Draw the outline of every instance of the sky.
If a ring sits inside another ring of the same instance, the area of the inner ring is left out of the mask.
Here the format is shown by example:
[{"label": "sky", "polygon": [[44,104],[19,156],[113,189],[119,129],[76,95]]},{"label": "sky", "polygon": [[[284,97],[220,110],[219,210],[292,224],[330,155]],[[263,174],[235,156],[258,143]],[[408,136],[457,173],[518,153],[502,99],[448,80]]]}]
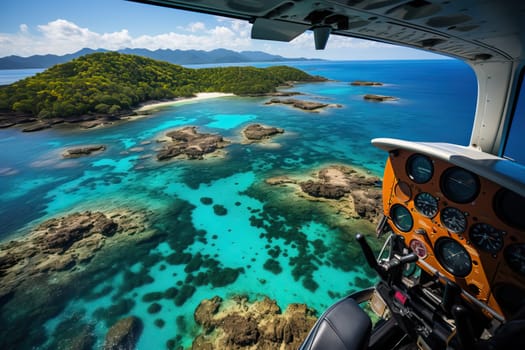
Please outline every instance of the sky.
[{"label": "sky", "polygon": [[136,3],[123,0],[0,0],[0,58],[11,55],[28,56],[39,54],[54,54],[61,55],[75,52],[83,48],[117,50],[125,48],[168,49],[188,50],[193,49],[208,51],[219,48],[223,48],[238,51],[262,51],[290,58],[316,58],[334,60],[420,59],[435,59],[444,57],[417,50],[369,41],[332,35],[329,39],[325,50],[315,50],[312,31],[306,32],[289,43],[250,39],[251,24],[244,21]]}]

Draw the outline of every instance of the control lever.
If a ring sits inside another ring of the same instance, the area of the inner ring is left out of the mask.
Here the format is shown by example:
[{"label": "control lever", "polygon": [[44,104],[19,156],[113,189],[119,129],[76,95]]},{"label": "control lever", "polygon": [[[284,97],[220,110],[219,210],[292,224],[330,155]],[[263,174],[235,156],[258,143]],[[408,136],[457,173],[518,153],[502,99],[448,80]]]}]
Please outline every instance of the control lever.
[{"label": "control lever", "polygon": [[360,245],[364,254],[366,260],[370,267],[374,269],[381,277],[385,277],[385,273],[394,268],[399,267],[405,264],[417,261],[418,257],[415,253],[411,253],[403,256],[395,256],[388,261],[380,264],[379,265],[371,249],[366,240],[365,236],[361,234],[357,234],[356,239]]},{"label": "control lever", "polygon": [[[450,315],[454,304],[457,300],[461,293],[461,291],[460,287],[456,284],[452,282],[447,280],[446,282],[444,291],[441,305],[443,309],[446,313]],[[462,310],[460,310],[461,314]]]},{"label": "control lever", "polygon": [[384,270],[380,268],[374,255],[371,248],[370,247],[367,242],[365,236],[361,234],[357,234],[356,239],[360,245],[363,252],[366,260],[370,267],[376,271],[381,277],[384,277]]},{"label": "control lever", "polygon": [[456,333],[459,342],[462,349],[474,349],[474,332],[471,325],[471,321],[469,318],[469,314],[467,310],[464,306],[458,305],[454,305],[452,308],[452,313],[456,322]]},{"label": "control lever", "polygon": [[405,264],[415,262],[418,260],[418,256],[414,253],[413,252],[403,256],[398,256],[396,255],[388,261],[380,265],[385,271],[387,271],[393,268],[404,265]]}]

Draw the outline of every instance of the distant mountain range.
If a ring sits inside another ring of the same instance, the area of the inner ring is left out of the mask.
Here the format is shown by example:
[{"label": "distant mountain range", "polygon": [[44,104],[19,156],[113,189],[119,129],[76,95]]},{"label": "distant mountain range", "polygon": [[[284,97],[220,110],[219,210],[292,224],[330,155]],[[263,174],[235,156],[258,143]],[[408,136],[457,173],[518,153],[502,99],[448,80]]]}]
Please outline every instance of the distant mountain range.
[{"label": "distant mountain range", "polygon": [[[255,62],[273,62],[286,61],[309,60],[305,58],[287,58],[258,51],[244,51],[240,52],[224,49],[218,49],[210,51],[196,50],[177,50],[161,49],[153,51],[145,49],[124,49],[118,51],[119,53],[132,54],[181,65],[198,64],[234,63]],[[63,55],[35,55],[27,57],[17,56],[13,55],[0,58],[0,69],[17,69],[40,68],[47,68],[59,63],[63,63],[84,55],[97,52],[107,52],[108,50],[99,49],[95,50],[86,48],[74,53]]]}]

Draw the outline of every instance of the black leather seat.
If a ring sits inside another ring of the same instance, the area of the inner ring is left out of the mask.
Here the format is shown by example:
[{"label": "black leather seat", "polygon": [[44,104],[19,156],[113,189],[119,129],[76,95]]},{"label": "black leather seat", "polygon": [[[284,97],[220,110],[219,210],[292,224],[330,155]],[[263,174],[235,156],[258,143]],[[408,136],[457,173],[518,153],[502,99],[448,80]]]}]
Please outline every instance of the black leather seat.
[{"label": "black leather seat", "polygon": [[318,320],[301,346],[299,350],[362,350],[367,348],[371,330],[371,321],[368,315],[361,309],[356,301],[352,297],[348,297],[332,305]]}]

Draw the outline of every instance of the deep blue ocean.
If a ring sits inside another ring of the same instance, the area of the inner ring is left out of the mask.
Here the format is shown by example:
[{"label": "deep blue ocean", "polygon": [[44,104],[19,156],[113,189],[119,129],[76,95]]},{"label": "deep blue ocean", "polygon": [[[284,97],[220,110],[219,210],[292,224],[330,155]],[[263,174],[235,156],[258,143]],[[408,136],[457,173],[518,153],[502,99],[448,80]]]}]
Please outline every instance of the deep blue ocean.
[{"label": "deep blue ocean", "polygon": [[[453,60],[433,61],[299,62],[287,63],[312,74],[329,78],[328,82],[295,85],[291,90],[303,93],[302,99],[339,104],[342,108],[328,108],[316,113],[302,111],[285,105],[266,105],[267,97],[225,97],[167,107],[151,116],[104,128],[80,130],[63,127],[24,134],[17,128],[0,129],[0,239],[20,237],[44,220],[83,210],[110,212],[126,209],[147,214],[156,238],[147,245],[128,246],[103,260],[90,262],[98,277],[86,278],[63,299],[58,311],[54,308],[40,328],[47,338],[38,348],[51,347],[60,335],[60,329],[69,322],[92,324],[100,347],[110,323],[107,310],[116,305],[125,305],[118,316],[137,315],[145,324],[137,349],[164,349],[166,342],[178,335],[179,344],[189,347],[196,331],[193,313],[200,300],[218,295],[225,298],[239,293],[256,299],[266,295],[275,300],[283,310],[292,302],[305,303],[320,312],[341,297],[374,282],[373,274],[365,268],[353,238],[358,231],[374,231],[371,225],[356,219],[342,220],[320,203],[313,203],[294,195],[292,188],[267,186],[263,180],[278,175],[305,176],[328,164],[347,164],[381,177],[387,154],[371,145],[370,140],[377,137],[389,137],[420,141],[436,141],[468,145],[474,115],[477,89],[474,73],[466,64]],[[187,125],[198,126],[199,131],[218,133],[232,141],[224,158],[159,162],[155,159],[156,140],[168,130]],[[209,271],[203,266],[190,277],[185,264],[171,264],[166,260],[174,251],[209,257],[224,271],[238,271],[232,283],[219,287],[191,282],[196,273]],[[285,128],[285,133],[266,145],[241,144],[240,129],[254,122]],[[144,294],[192,285],[193,294],[180,306],[167,299],[157,301],[162,307],[160,313],[152,314],[147,310],[151,303],[143,300]],[[74,159],[62,159],[63,149],[86,144],[105,144],[108,150],[96,155]],[[379,103],[365,101],[362,96],[368,93],[395,96],[399,100]],[[211,206],[201,203],[204,196],[227,209],[227,215],[217,215]],[[350,86],[354,80],[380,81],[385,85],[377,87]],[[125,287],[130,275],[148,278],[146,283]],[[270,256],[279,262],[281,272],[264,267]],[[20,306],[19,312],[30,320],[34,311]],[[302,276],[297,261],[304,261],[309,268]],[[157,318],[166,322],[162,328],[154,323]],[[321,242],[324,249],[318,250],[312,242]]]}]

